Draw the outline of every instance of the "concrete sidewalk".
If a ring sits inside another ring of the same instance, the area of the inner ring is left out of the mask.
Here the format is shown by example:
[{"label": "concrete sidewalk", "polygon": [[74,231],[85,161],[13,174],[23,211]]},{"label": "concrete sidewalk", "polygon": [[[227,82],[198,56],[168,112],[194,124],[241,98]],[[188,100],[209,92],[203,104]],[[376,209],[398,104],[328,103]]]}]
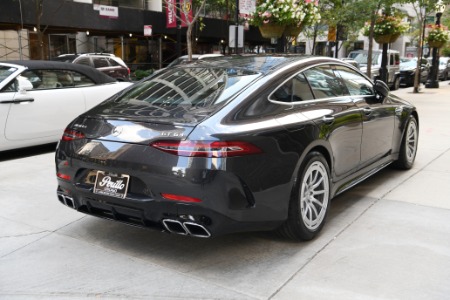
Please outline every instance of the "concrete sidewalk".
[{"label": "concrete sidewalk", "polygon": [[0,162],[0,299],[283,299],[450,299],[450,183],[450,87],[447,82],[440,82],[440,89],[422,89],[421,94],[412,94],[412,87],[393,92],[418,106],[420,117],[420,131],[419,148],[414,169],[407,171],[387,169],[333,200],[328,222],[319,237],[312,242],[296,243],[277,238],[269,233],[251,233],[230,235],[213,239],[194,239],[136,228],[80,214],[61,205],[55,195],[56,184],[53,153],[48,153]]}]

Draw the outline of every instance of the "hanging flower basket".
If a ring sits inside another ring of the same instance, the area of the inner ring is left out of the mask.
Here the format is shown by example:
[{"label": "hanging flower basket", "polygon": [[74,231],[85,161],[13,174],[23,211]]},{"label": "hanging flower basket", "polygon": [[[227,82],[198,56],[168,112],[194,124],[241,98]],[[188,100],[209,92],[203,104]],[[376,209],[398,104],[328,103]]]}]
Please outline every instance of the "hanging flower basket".
[{"label": "hanging flower basket", "polygon": [[450,39],[450,34],[447,27],[442,25],[430,25],[427,27],[431,29],[428,33],[426,40],[430,48],[440,48],[444,46]]},{"label": "hanging flower basket", "polygon": [[447,42],[441,41],[430,41],[429,39],[428,44],[430,48],[439,48],[443,47],[446,43]]},{"label": "hanging flower basket", "polygon": [[396,41],[400,35],[401,34],[397,33],[395,34],[379,35],[375,35],[374,38],[377,43],[382,44],[392,43]]},{"label": "hanging flower basket", "polygon": [[300,33],[302,30],[303,25],[296,26],[298,25],[287,25],[284,31],[284,35],[290,37],[297,37]]},{"label": "hanging flower basket", "polygon": [[269,23],[265,24],[263,24],[259,26],[259,29],[261,34],[263,38],[278,38],[282,37],[284,31],[286,26],[284,25]]}]

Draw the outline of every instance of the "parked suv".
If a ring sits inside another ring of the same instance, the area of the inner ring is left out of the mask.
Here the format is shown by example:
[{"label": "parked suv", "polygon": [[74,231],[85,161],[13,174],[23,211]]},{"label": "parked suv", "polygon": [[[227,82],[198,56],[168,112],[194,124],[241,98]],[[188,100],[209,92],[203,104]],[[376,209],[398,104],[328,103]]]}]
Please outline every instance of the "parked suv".
[{"label": "parked suv", "polygon": [[68,62],[73,63],[87,65],[97,69],[111,77],[115,78],[119,81],[130,81],[130,70],[123,60],[113,54],[103,53],[87,53],[83,54],[63,54],[52,60]]},{"label": "parked suv", "polygon": [[[388,50],[388,61],[387,65],[388,73],[388,84],[392,90],[398,89],[400,85],[400,55],[398,51],[394,50]],[[371,79],[375,80],[380,78],[380,72],[382,56],[382,50],[373,50],[372,54]],[[356,50],[350,52],[348,56],[357,62],[360,66],[360,70],[365,73],[367,70],[367,64],[368,50]]]},{"label": "parked suv", "polygon": [[440,80],[448,80],[450,77],[450,58],[448,57],[440,57],[439,60],[439,65],[438,76]]}]

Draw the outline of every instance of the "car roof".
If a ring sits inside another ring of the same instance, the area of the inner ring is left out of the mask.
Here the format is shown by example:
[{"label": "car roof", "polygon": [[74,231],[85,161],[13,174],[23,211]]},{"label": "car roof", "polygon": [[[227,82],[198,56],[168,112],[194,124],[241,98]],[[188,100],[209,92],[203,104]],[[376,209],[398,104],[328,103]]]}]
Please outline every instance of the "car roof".
[{"label": "car roof", "polygon": [[98,84],[107,83],[116,81],[117,80],[95,69],[88,66],[57,61],[33,60],[12,60],[10,61],[0,61],[0,63],[4,63],[20,65],[25,67],[30,70],[36,70],[40,69],[51,70],[69,70],[78,72],[88,77]]},{"label": "car roof", "polygon": [[241,69],[266,74],[279,70],[285,67],[289,67],[292,63],[324,62],[333,62],[343,64],[342,60],[327,57],[296,54],[289,55],[289,54],[258,54],[256,55],[237,55],[216,57],[205,60],[199,60],[186,64],[173,66],[178,68],[195,67],[212,67],[232,69]]}]

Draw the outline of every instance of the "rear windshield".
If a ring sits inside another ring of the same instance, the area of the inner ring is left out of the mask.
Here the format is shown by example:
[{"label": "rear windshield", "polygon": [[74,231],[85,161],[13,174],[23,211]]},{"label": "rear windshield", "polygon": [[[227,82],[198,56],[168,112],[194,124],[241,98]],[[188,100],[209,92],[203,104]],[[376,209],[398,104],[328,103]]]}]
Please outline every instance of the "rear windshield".
[{"label": "rear windshield", "polygon": [[211,108],[221,106],[231,99],[236,94],[247,86],[261,74],[252,71],[236,69],[191,67],[189,68],[183,68],[167,69],[145,81],[136,84],[129,90],[113,101],[120,104],[143,105],[148,105],[161,107],[174,108],[181,106],[186,110],[194,111],[196,109]]}]

